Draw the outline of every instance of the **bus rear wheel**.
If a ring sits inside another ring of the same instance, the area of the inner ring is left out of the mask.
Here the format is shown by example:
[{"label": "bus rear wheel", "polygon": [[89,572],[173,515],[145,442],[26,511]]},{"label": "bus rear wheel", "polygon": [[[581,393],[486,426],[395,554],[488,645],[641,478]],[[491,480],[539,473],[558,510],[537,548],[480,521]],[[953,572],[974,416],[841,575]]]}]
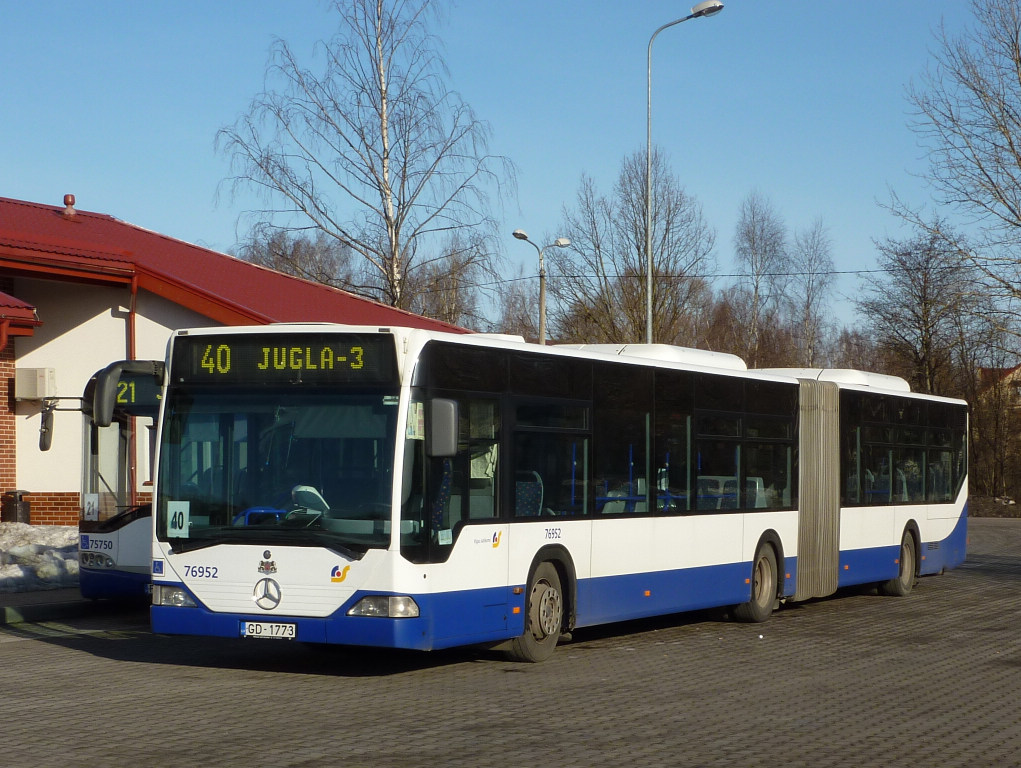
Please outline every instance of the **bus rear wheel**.
[{"label": "bus rear wheel", "polygon": [[879,585],[879,592],[884,595],[901,597],[911,593],[915,580],[915,571],[917,559],[914,538],[909,531],[905,531],[900,547],[899,566],[898,576]]},{"label": "bus rear wheel", "polygon": [[764,543],[757,552],[753,564],[751,584],[751,599],[747,602],[734,607],[733,616],[739,621],[760,623],[768,619],[772,612],[777,598],[778,589],[776,556],[772,547]]},{"label": "bus rear wheel", "polygon": [[561,582],[556,568],[550,562],[543,562],[537,568],[529,586],[525,627],[524,633],[512,641],[509,655],[516,660],[530,662],[544,661],[551,656],[561,635],[564,610],[564,603]]}]

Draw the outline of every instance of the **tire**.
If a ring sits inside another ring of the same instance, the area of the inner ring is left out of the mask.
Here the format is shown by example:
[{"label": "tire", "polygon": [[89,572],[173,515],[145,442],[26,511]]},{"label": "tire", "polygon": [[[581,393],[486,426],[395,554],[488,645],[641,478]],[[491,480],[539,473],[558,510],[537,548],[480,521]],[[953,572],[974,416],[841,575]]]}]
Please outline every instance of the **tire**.
[{"label": "tire", "polygon": [[879,585],[879,592],[884,595],[902,597],[910,593],[914,585],[916,577],[917,553],[914,538],[910,531],[905,531],[900,547],[899,568],[898,576]]},{"label": "tire", "polygon": [[747,602],[734,607],[733,615],[736,620],[744,622],[761,623],[770,617],[777,599],[778,589],[777,566],[776,555],[771,545],[763,544],[759,549],[753,562],[751,585],[751,599]]},{"label": "tire", "polygon": [[511,642],[510,655],[515,660],[529,662],[540,662],[550,658],[561,635],[564,611],[563,593],[559,575],[555,567],[549,562],[543,562],[537,568],[529,585],[525,629],[522,635]]}]

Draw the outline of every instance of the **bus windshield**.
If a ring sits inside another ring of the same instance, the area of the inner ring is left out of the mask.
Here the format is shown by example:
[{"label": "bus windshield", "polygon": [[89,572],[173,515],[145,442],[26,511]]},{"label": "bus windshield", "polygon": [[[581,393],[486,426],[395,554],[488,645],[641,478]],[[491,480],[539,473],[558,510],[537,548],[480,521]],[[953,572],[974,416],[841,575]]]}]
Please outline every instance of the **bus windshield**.
[{"label": "bus windshield", "polygon": [[157,537],[180,551],[223,543],[280,543],[328,547],[358,553],[374,547],[387,548],[390,540],[390,506],[398,398],[396,386],[347,393],[335,387],[300,391],[293,387],[265,387],[259,388],[178,386],[169,390],[161,440],[157,509]]}]

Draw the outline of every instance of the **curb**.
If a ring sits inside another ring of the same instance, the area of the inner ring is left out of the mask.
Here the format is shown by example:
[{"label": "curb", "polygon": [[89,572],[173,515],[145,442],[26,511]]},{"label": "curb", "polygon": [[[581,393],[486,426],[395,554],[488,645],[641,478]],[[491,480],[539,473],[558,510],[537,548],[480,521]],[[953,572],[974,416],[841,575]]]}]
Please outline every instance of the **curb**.
[{"label": "curb", "polygon": [[91,603],[82,600],[61,602],[37,604],[30,604],[19,606],[4,606],[0,614],[0,626],[24,623],[50,621],[60,619],[78,617],[94,612],[95,608]]}]

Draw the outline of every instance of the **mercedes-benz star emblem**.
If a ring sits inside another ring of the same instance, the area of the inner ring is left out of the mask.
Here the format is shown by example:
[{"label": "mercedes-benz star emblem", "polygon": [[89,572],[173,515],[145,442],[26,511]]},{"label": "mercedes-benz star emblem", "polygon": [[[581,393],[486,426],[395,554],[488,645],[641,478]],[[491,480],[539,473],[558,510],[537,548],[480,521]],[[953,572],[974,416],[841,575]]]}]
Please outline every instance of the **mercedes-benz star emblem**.
[{"label": "mercedes-benz star emblem", "polygon": [[282,592],[279,584],[274,579],[264,578],[257,582],[253,591],[253,598],[256,604],[264,610],[271,610],[278,606],[281,600]]}]

